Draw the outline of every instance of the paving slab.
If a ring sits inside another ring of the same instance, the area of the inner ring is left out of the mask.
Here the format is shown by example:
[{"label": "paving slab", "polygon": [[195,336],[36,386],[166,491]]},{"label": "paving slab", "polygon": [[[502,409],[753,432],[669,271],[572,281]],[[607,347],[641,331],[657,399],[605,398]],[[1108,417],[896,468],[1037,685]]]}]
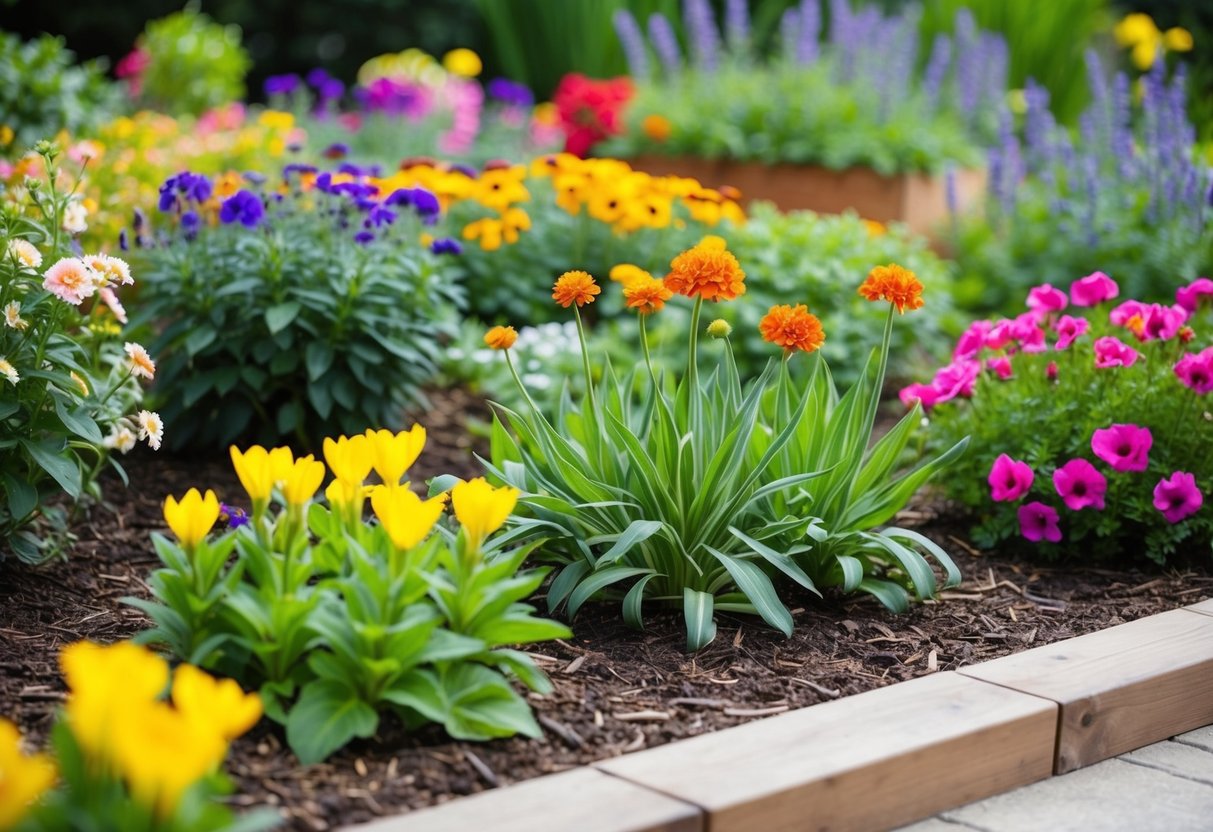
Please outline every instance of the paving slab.
[{"label": "paving slab", "polygon": [[1128,762],[1154,768],[1176,776],[1198,781],[1213,786],[1213,752],[1197,746],[1169,741],[1145,747],[1129,753],[1120,758]]},{"label": "paving slab", "polygon": [[1175,741],[1199,747],[1209,751],[1213,751],[1213,724],[1199,729],[1181,734],[1174,738]]}]

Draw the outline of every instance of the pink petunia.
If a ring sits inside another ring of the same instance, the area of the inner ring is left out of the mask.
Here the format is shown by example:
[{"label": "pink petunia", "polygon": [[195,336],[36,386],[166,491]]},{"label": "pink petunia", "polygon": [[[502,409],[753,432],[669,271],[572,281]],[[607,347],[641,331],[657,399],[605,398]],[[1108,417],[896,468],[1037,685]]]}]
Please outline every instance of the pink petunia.
[{"label": "pink petunia", "polygon": [[1013,373],[1012,363],[1010,358],[1006,356],[999,356],[988,361],[986,367],[993,372],[1002,380],[1006,380],[1012,377]]},{"label": "pink petunia", "polygon": [[959,338],[953,353],[953,358],[958,360],[975,358],[985,345],[986,339],[994,325],[989,320],[978,320],[971,324]]},{"label": "pink petunia", "polygon": [[960,396],[966,398],[971,396],[974,385],[981,371],[981,363],[976,361],[957,361],[937,371],[930,385],[936,392],[936,403],[944,402]]},{"label": "pink petunia", "polygon": [[95,275],[83,260],[76,258],[63,258],[50,267],[44,275],[43,288],[65,302],[74,305],[79,305],[85,299],[92,296],[96,290]]},{"label": "pink petunia", "polygon": [[1186,286],[1177,289],[1176,294],[1177,304],[1189,312],[1195,312],[1204,297],[1213,300],[1213,280],[1206,277],[1201,277]]},{"label": "pink petunia", "polygon": [[1054,487],[1066,506],[1074,512],[1090,507],[1102,511],[1105,507],[1105,496],[1107,488],[1106,478],[1087,460],[1079,458],[1069,461],[1054,471],[1053,478]]},{"label": "pink petunia", "polygon": [[1168,340],[1177,335],[1187,319],[1187,312],[1182,307],[1176,306],[1169,307],[1151,303],[1144,310],[1139,323],[1137,318],[1133,318],[1126,324],[1140,341]]},{"label": "pink petunia", "polygon": [[1065,309],[1068,304],[1067,294],[1047,283],[1030,289],[1026,303],[1037,320],[1042,320],[1051,314]]},{"label": "pink petunia", "polygon": [[1059,516],[1057,510],[1040,502],[1032,502],[1020,506],[1017,512],[1021,533],[1023,537],[1032,542],[1039,542],[1043,539],[1055,543],[1060,541],[1062,536],[1059,526]]},{"label": "pink petunia", "polygon": [[1015,340],[1019,342],[1020,349],[1026,353],[1033,353],[1046,351],[1046,333],[1039,325],[1038,321],[1030,311],[1019,316],[1012,322],[1011,333]]},{"label": "pink petunia", "polygon": [[1135,316],[1142,317],[1147,305],[1135,300],[1127,300],[1112,309],[1109,313],[1109,320],[1113,325],[1120,326],[1125,326],[1131,318]]},{"label": "pink petunia", "polygon": [[1025,462],[1015,460],[1005,453],[996,459],[988,475],[987,480],[991,488],[991,498],[995,501],[1014,501],[1019,499],[1029,491],[1034,481],[1034,473],[1031,467]]},{"label": "pink petunia", "polygon": [[1152,434],[1149,428],[1130,424],[1114,424],[1109,427],[1095,430],[1092,436],[1091,447],[1095,455],[1117,472],[1140,472],[1147,470],[1149,459],[1148,455],[1152,445]]},{"label": "pink petunia", "polygon": [[988,349],[997,350],[1002,349],[1008,345],[1014,338],[1014,331],[1015,321],[1001,320],[992,325],[986,336],[985,345]]},{"label": "pink petunia", "polygon": [[1107,368],[1119,366],[1128,367],[1132,366],[1140,356],[1138,352],[1113,336],[1104,336],[1094,341],[1095,363],[1096,368]]},{"label": "pink petunia", "polygon": [[1209,347],[1199,353],[1187,353],[1180,358],[1173,368],[1175,374],[1183,384],[1199,395],[1203,395],[1213,392],[1213,347]]},{"label": "pink petunia", "polygon": [[1175,524],[1190,516],[1200,509],[1203,504],[1203,496],[1196,484],[1195,477],[1192,473],[1176,471],[1171,476],[1160,480],[1153,491],[1153,504],[1162,513],[1169,523]]},{"label": "pink petunia", "polygon": [[911,408],[916,401],[920,403],[924,410],[929,410],[937,401],[939,397],[935,388],[929,385],[915,383],[907,386],[899,392],[899,398],[907,408]]},{"label": "pink petunia", "polygon": [[1058,335],[1058,339],[1055,346],[1056,350],[1061,351],[1067,349],[1076,340],[1089,330],[1090,324],[1085,318],[1077,318],[1067,315],[1063,315],[1057,321],[1054,328]]},{"label": "pink petunia", "polygon": [[1084,307],[1092,307],[1118,296],[1119,288],[1115,281],[1102,272],[1098,271],[1074,282],[1070,288],[1070,299],[1075,306]]}]

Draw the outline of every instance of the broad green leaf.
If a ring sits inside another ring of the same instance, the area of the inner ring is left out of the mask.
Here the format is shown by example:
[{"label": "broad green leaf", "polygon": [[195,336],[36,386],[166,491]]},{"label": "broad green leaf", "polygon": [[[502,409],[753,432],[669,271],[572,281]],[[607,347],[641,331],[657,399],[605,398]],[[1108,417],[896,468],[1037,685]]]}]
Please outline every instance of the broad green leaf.
[{"label": "broad green leaf", "polygon": [[653,520],[635,520],[619,535],[618,539],[610,549],[599,558],[598,563],[599,567],[612,564],[625,557],[632,548],[662,530],[665,526],[664,522]]},{"label": "broad green leaf", "polygon": [[754,606],[756,611],[767,624],[783,632],[786,637],[791,635],[793,624],[791,614],[778,597],[770,578],[757,566],[753,562],[725,554],[708,546],[708,551],[723,565],[739,589]]},{"label": "broad green leaf", "polygon": [[264,318],[268,329],[271,334],[277,334],[292,323],[298,315],[302,307],[298,302],[288,301],[271,307],[265,311]]},{"label": "broad green leaf", "polygon": [[684,587],[683,592],[683,610],[687,633],[687,646],[689,651],[697,651],[711,642],[716,636],[716,624],[713,619],[714,601],[712,594]]},{"label": "broad green leaf", "polygon": [[373,707],[359,698],[356,692],[345,684],[329,679],[321,679],[304,684],[298,701],[290,711],[286,725],[288,743],[303,765],[308,765],[321,761],[356,737],[371,737],[378,726],[378,715]]},{"label": "broad green leaf", "polygon": [[575,616],[580,606],[598,592],[614,583],[633,577],[646,574],[651,574],[654,570],[644,567],[612,566],[597,570],[581,581],[571,593],[568,602],[568,613],[570,617]]},{"label": "broad green leaf", "polygon": [[641,577],[629,590],[625,595],[622,606],[622,611],[625,622],[629,627],[638,630],[644,630],[643,615],[643,605],[645,588],[650,581],[658,575],[650,574]]},{"label": "broad green leaf", "polygon": [[63,455],[62,443],[50,440],[38,444],[22,437],[21,443],[38,465],[45,471],[74,499],[79,498],[82,488],[80,471],[74,455]]}]

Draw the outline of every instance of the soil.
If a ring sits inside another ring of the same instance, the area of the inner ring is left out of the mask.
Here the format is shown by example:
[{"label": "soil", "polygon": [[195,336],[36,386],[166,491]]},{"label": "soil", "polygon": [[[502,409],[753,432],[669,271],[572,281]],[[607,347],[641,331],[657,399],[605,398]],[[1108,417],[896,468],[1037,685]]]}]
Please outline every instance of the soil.
[{"label": "soil", "polygon": [[[449,741],[436,727],[410,734],[388,719],[376,740],[355,742],[323,764],[302,768],[284,745],[281,730],[265,723],[233,744],[228,762],[238,806],[277,806],[292,830],[324,830],[443,802],[452,798],[715,730],[938,671],[949,670],[1200,601],[1213,594],[1213,576],[1173,570],[1162,574],[1046,565],[978,552],[941,519],[940,508],[927,506],[905,513],[898,522],[913,524],[955,553],[966,579],[963,585],[897,616],[865,597],[808,599],[794,612],[795,634],[787,639],[750,618],[721,616],[719,637],[696,655],[685,654],[681,619],[674,613],[651,616],[644,634],[623,628],[615,605],[587,605],[575,621],[575,639],[536,646],[531,652],[555,682],[552,695],[530,697],[545,736],[479,744]],[[74,527],[78,539],[69,558],[32,569],[11,559],[0,563],[0,713],[16,721],[35,744],[44,741],[64,692],[55,662],[60,647],[81,638],[107,642],[131,636],[147,624],[139,612],[119,602],[124,595],[148,596],[145,578],[158,565],[148,534],[162,529],[161,500],[193,486],[211,487],[234,502],[242,492],[226,460],[176,458],[138,451],[125,460],[132,486],[110,483],[105,492],[113,502]],[[464,394],[435,396],[427,423],[430,444],[413,472],[418,480],[440,473],[475,474],[464,415],[484,418],[483,406]]]}]

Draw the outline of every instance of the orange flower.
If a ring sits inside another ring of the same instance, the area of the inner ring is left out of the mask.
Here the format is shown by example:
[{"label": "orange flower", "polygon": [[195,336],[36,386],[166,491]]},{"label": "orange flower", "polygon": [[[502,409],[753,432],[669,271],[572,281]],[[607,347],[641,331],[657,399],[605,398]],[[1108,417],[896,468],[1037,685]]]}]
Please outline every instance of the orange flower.
[{"label": "orange flower", "polygon": [[784,305],[772,306],[766,315],[760,321],[759,328],[764,340],[782,347],[790,354],[796,350],[812,353],[822,346],[825,336],[820,320],[814,315],[810,313],[805,305],[797,304],[796,306]]},{"label": "orange flower", "polygon": [[624,284],[623,293],[627,307],[635,309],[642,315],[660,311],[664,306],[665,302],[672,297],[673,293],[662,280],[649,277],[636,279]]},{"label": "orange flower", "polygon": [[726,249],[723,239],[714,236],[705,238],[701,243],[675,257],[671,263],[670,273],[665,277],[665,285],[672,291],[690,297],[701,297],[706,300],[731,300],[745,292],[745,276],[736,257]]},{"label": "orange flower", "polygon": [[885,300],[894,305],[902,315],[907,307],[912,310],[923,307],[922,292],[924,288],[913,272],[896,264],[885,265],[874,267],[858,290],[859,294],[869,301]]},{"label": "orange flower", "polygon": [[552,298],[561,306],[567,308],[574,303],[579,307],[593,302],[601,290],[591,275],[583,271],[576,270],[563,273],[554,285]]},{"label": "orange flower", "polygon": [[512,347],[517,339],[518,335],[517,331],[511,326],[494,326],[484,335],[484,341],[486,345],[495,350],[507,350]]},{"label": "orange flower", "polygon": [[651,273],[633,264],[625,264],[617,264],[610,270],[609,275],[610,280],[620,283],[626,287],[629,284],[638,281],[648,279],[653,279]]},{"label": "orange flower", "polygon": [[672,127],[670,121],[666,118],[658,114],[650,114],[643,119],[641,125],[643,133],[650,139],[657,142],[664,142],[669,139],[672,132]]}]

